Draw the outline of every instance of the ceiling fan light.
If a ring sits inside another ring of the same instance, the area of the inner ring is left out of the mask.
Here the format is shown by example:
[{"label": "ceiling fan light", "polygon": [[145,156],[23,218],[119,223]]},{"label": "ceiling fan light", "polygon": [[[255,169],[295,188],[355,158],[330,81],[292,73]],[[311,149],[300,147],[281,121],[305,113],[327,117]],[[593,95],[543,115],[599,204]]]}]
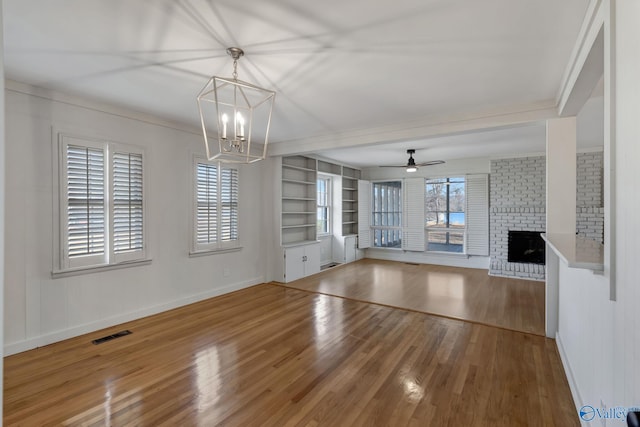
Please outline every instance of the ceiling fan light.
[{"label": "ceiling fan light", "polygon": [[415,166],[408,166],[407,165],[406,172],[411,173],[413,173],[417,171],[417,167]]}]

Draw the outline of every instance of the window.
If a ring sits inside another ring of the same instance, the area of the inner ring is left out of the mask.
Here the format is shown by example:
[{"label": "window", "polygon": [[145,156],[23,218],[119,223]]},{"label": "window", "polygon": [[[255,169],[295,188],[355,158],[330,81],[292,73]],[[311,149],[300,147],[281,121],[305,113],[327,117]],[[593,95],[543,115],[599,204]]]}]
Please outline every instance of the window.
[{"label": "window", "polygon": [[465,177],[459,177],[426,180],[426,202],[425,206],[427,238],[427,251],[455,252],[460,253],[464,252],[464,247],[466,227],[465,200]]},{"label": "window", "polygon": [[395,248],[401,248],[402,244],[402,231],[401,227],[402,207],[402,185],[401,181],[390,181],[388,182],[377,182],[373,183],[373,223],[372,227],[374,239],[374,247]]},{"label": "window", "polygon": [[61,158],[61,185],[60,197],[61,219],[61,245],[60,270],[116,264],[123,262],[143,259],[145,255],[143,184],[143,155],[142,151],[112,143],[82,139],[60,134]]},{"label": "window", "polygon": [[236,168],[224,167],[219,163],[212,163],[196,158],[195,163],[194,239],[193,252],[215,251],[221,249],[238,247],[239,235],[238,172]]},{"label": "window", "polygon": [[322,177],[317,179],[317,231],[318,235],[325,235],[331,233],[331,220],[330,222],[331,214],[331,178]]}]

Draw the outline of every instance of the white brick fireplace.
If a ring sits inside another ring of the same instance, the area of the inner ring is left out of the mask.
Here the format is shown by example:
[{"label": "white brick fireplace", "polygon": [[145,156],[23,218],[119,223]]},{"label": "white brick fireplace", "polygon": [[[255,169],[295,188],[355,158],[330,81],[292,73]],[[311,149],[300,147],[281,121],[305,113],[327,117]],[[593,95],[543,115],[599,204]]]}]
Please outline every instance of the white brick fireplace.
[{"label": "white brick fireplace", "polygon": [[[508,231],[537,231],[544,232],[546,228],[546,164],[544,156],[529,157],[492,160],[491,164],[490,187],[490,275],[514,277],[536,280],[545,280],[545,265],[508,262]],[[604,213],[602,191],[603,153],[600,151],[577,154],[577,169],[576,232],[583,237],[598,241],[603,241]]]}]

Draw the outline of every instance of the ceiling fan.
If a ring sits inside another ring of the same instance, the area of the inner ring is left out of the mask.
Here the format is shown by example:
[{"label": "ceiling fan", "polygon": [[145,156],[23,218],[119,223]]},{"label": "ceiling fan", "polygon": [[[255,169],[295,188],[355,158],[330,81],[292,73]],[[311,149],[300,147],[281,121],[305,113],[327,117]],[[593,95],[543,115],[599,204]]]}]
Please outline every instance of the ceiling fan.
[{"label": "ceiling fan", "polygon": [[406,172],[412,173],[417,171],[418,167],[436,165],[446,163],[441,160],[436,160],[420,163],[416,163],[412,155],[417,151],[414,149],[408,149],[406,153],[410,155],[406,165],[384,165],[380,167],[397,167],[406,168]]}]

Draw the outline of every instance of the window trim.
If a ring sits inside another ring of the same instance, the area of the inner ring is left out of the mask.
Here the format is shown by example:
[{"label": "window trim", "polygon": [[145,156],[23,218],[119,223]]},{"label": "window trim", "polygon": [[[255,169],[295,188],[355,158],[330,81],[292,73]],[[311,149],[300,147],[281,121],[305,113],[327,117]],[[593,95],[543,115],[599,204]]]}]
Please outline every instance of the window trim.
[{"label": "window trim", "polygon": [[[190,244],[189,257],[196,257],[213,254],[227,253],[237,251],[242,249],[241,240],[241,201],[240,192],[241,170],[238,165],[225,163],[220,161],[211,161],[198,154],[193,154],[191,164],[191,202],[190,227]],[[222,205],[221,196],[221,176],[220,172],[222,168],[236,170],[238,175],[238,198],[237,202],[238,218],[238,236],[237,240],[223,241],[220,238],[220,224],[221,210],[218,209],[217,216],[218,218],[216,232],[218,234],[216,242],[207,244],[199,244],[197,241],[197,178],[198,173],[197,169],[199,163],[218,167],[217,179],[218,183],[217,188],[216,203],[220,206]]]},{"label": "window trim", "polygon": [[[143,147],[117,142],[105,137],[92,135],[88,132],[69,131],[52,126],[51,131],[54,156],[52,158],[53,186],[53,214],[55,226],[53,232],[53,251],[51,277],[55,278],[148,264],[152,261],[147,254],[148,239],[147,188],[147,180],[146,152]],[[67,215],[67,185],[66,148],[68,144],[101,149],[104,155],[105,193],[104,209],[105,213],[105,250],[103,254],[78,258],[71,262],[66,250],[68,235],[68,230],[66,225]],[[142,204],[143,213],[142,217],[143,245],[141,250],[133,251],[125,256],[117,256],[113,252],[113,198],[112,155],[115,151],[142,155],[142,189],[143,193]]]}]

